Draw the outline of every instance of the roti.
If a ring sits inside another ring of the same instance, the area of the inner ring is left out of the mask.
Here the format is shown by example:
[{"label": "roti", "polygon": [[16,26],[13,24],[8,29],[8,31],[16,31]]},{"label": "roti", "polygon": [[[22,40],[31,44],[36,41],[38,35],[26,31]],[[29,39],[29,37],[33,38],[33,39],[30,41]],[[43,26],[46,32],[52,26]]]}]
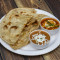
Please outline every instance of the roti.
[{"label": "roti", "polygon": [[[29,37],[30,31],[31,33],[34,29],[35,30],[39,28],[41,19],[47,15],[39,14],[41,15],[35,14],[37,15],[32,18],[34,19],[31,19],[32,22],[29,21],[28,25],[27,23],[28,27],[27,25],[21,33],[21,35],[16,43],[12,45],[9,45],[14,49],[18,49],[28,44],[29,42]],[[41,16],[42,16],[42,17],[41,18]],[[35,21],[32,21],[33,20]],[[32,23],[32,24],[31,25],[31,23]],[[29,24],[30,24],[30,25],[29,26]],[[35,26],[35,24],[36,24],[36,25]]]},{"label": "roti", "polygon": [[39,28],[41,19],[44,17],[46,17],[46,15],[40,14],[36,14],[36,11],[34,9],[30,8],[16,8],[14,9],[13,9],[7,13],[3,19],[0,24],[0,36],[2,39],[3,40],[7,43],[14,49],[18,49],[28,44],[29,42],[29,36],[30,32]]},{"label": "roti", "polygon": [[[28,13],[32,13],[31,12],[35,10],[33,9],[27,8],[28,9],[24,8],[17,8],[12,10],[8,13],[7,14],[1,22],[0,32],[0,36],[3,40],[9,44],[13,44],[17,41],[19,37],[21,32],[23,29],[25,25],[32,17],[32,16],[27,14],[27,11],[29,9],[29,12]],[[25,13],[26,11],[26,14],[22,14],[21,12]]]}]

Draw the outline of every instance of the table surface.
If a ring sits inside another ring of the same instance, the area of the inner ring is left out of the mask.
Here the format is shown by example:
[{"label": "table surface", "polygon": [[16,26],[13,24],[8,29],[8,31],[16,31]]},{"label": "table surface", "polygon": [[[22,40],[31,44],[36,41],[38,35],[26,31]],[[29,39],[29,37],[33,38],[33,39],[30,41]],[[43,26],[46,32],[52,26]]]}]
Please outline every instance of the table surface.
[{"label": "table surface", "polygon": [[[22,8],[20,7],[25,7],[36,8],[44,10],[49,12],[53,14],[59,19],[60,19],[60,0],[0,0],[0,18],[11,10],[11,9],[19,7]],[[6,49],[0,44],[0,60],[60,60],[60,46],[53,51],[49,53],[42,55],[33,57],[31,56],[24,56],[16,54],[15,54],[11,52]]]}]

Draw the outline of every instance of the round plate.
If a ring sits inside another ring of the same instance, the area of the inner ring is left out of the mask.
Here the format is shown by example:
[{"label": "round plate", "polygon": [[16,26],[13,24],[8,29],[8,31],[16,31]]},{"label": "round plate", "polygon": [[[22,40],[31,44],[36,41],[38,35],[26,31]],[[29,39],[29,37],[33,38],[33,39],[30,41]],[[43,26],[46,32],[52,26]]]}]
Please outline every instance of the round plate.
[{"label": "round plate", "polygon": [[[60,39],[59,35],[60,36],[59,32],[60,34],[60,30],[56,35],[51,36],[51,39],[48,47],[42,50],[38,50],[32,47],[31,44],[29,44],[20,49],[16,50],[14,50],[6,43],[1,39],[0,38],[0,42],[5,48],[14,53],[28,56],[33,56],[45,54],[52,51],[58,47],[60,43]],[[48,12],[42,10],[36,9],[34,10],[36,10],[38,14],[44,14],[49,16],[53,18],[56,18],[57,20],[57,18]],[[4,16],[0,19],[2,20],[4,17]],[[57,36],[57,35],[58,35],[59,36]]]}]

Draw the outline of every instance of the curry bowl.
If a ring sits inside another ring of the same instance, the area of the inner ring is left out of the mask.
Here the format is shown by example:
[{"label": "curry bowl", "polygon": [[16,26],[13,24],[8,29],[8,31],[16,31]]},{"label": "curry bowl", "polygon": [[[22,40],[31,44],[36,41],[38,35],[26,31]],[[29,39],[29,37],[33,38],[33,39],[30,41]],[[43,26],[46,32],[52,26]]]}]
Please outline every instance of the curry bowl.
[{"label": "curry bowl", "polygon": [[50,35],[52,35],[56,34],[59,30],[59,20],[58,20],[54,18],[49,17],[46,17],[42,18],[40,23],[41,29],[46,31],[49,32]]},{"label": "curry bowl", "polygon": [[37,49],[43,49],[47,47],[48,47],[50,41],[50,37],[49,33],[45,32],[47,31],[41,30],[35,30],[31,32],[29,38],[30,36],[30,41],[32,46]]}]

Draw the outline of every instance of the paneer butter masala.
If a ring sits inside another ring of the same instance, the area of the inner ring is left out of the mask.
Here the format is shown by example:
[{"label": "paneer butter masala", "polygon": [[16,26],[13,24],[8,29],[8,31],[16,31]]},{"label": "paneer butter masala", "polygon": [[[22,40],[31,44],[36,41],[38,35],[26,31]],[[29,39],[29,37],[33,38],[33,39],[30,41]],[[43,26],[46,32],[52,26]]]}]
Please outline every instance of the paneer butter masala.
[{"label": "paneer butter masala", "polygon": [[41,21],[41,26],[46,29],[51,30],[57,29],[59,26],[59,21],[55,20],[57,19],[51,18],[46,18]]}]

